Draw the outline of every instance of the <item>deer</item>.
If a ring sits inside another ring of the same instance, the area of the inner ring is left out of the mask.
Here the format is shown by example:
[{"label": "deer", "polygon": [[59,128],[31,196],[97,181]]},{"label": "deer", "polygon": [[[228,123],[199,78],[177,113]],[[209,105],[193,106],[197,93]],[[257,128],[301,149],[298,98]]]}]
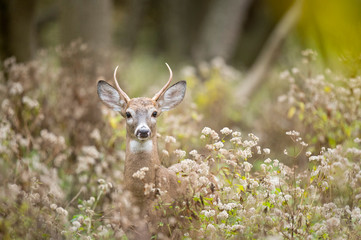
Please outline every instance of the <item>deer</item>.
[{"label": "deer", "polygon": [[[126,120],[126,148],[124,172],[124,181],[125,189],[131,192],[135,200],[135,204],[139,207],[142,215],[146,215],[153,200],[151,196],[145,195],[144,191],[146,183],[154,184],[155,188],[161,189],[167,193],[168,200],[175,199],[186,191],[186,187],[184,182],[179,181],[175,172],[161,165],[160,159],[158,154],[157,133],[156,125],[158,117],[164,112],[172,109],[183,101],[186,91],[186,81],[180,81],[171,86],[170,85],[173,75],[172,71],[168,64],[166,63],[170,76],[166,84],[151,98],[144,97],[130,98],[120,87],[116,78],[116,74],[118,67],[115,68],[114,75],[115,88],[103,80],[98,81],[97,86],[97,92],[100,99],[106,106],[122,115]],[[147,169],[143,179],[134,178],[134,174],[142,169]]]}]

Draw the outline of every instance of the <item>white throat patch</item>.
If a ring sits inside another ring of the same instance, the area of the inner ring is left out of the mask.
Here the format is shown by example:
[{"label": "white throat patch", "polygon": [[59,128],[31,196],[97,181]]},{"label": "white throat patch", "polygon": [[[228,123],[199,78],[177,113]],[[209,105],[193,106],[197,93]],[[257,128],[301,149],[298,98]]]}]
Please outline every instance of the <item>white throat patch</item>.
[{"label": "white throat patch", "polygon": [[130,152],[133,153],[147,152],[151,152],[153,149],[153,145],[152,140],[140,141],[135,140],[131,140],[130,143]]}]

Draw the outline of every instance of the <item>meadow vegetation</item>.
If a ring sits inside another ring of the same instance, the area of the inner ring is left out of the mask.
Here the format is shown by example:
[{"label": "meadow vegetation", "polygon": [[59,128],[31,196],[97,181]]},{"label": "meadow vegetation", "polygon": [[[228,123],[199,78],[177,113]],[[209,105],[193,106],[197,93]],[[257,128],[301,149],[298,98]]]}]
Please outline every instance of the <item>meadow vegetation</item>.
[{"label": "meadow vegetation", "polygon": [[[241,122],[247,112],[236,109],[237,99],[232,98],[232,88],[242,77],[241,73],[227,65],[220,59],[195,67],[186,67],[179,72],[188,81],[187,98],[178,109],[161,117],[158,124],[159,153],[164,166],[180,163],[172,167],[180,179],[187,179],[192,195],[180,196],[175,203],[163,202],[161,192],[154,207],[166,220],[155,223],[155,239],[314,239],[361,239],[361,76],[348,76],[315,66],[317,54],[309,49],[302,52],[298,66],[280,71],[277,78],[287,83],[288,91],[279,96],[274,105],[280,106],[284,113],[270,116],[274,122],[292,121],[290,127],[279,137],[282,150],[272,151],[273,137],[262,139],[251,132],[242,131]],[[3,63],[0,74],[0,238],[5,239],[127,239],[126,231],[139,216],[139,210],[132,203],[131,197],[122,184],[125,153],[125,123],[121,117],[102,106],[96,95],[95,76],[103,76],[110,81],[113,69],[93,61],[85,44],[75,43],[71,47],[54,49],[59,58],[54,60],[53,53],[41,52],[36,60],[21,65],[12,58]],[[217,177],[218,188],[209,188],[211,174]],[[150,186],[144,190],[149,194],[158,191]],[[225,121],[231,125],[221,126]]]}]

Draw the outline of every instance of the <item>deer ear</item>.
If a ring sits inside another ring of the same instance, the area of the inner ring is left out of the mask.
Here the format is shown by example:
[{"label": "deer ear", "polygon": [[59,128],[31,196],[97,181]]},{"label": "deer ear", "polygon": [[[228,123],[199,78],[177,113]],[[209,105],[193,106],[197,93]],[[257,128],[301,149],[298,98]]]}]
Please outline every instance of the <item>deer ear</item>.
[{"label": "deer ear", "polygon": [[162,111],[168,111],[178,105],[183,99],[185,95],[186,89],[186,81],[180,81],[168,88],[165,92],[157,101]]},{"label": "deer ear", "polygon": [[120,112],[121,112],[125,105],[125,100],[121,97],[116,89],[106,82],[102,80],[99,80],[97,86],[97,92],[99,97],[104,104],[115,111]]}]

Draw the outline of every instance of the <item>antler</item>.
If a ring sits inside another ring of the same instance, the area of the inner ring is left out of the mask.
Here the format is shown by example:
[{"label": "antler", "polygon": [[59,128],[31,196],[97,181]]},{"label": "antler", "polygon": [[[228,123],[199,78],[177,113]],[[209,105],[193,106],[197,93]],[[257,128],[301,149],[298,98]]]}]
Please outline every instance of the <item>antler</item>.
[{"label": "antler", "polygon": [[115,69],[114,74],[114,80],[117,88],[119,92],[125,100],[127,102],[131,101],[130,100],[130,99],[126,93],[121,89],[118,83],[116,78],[116,74],[118,67],[118,65]]},{"label": "antler", "polygon": [[159,98],[165,91],[169,86],[172,79],[173,73],[172,75],[172,71],[171,69],[167,63],[165,63],[169,70],[170,74],[170,76],[168,81],[162,89],[157,93],[155,95],[152,99],[152,100],[157,101]]}]

